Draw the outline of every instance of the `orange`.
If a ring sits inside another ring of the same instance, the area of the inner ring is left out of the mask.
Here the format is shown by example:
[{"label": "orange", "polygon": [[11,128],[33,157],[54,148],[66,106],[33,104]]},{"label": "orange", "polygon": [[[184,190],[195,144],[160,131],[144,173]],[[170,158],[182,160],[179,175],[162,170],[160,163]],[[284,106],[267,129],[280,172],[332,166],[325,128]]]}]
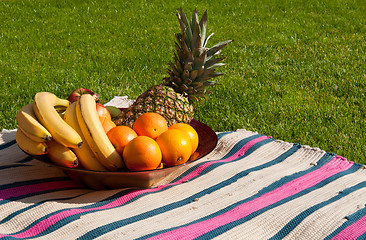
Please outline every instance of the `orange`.
[{"label": "orange", "polygon": [[115,127],[116,127],[116,125],[112,120],[108,119],[104,119],[104,121],[102,123],[103,128],[106,134],[107,132],[108,134],[108,131]]},{"label": "orange", "polygon": [[169,166],[173,166],[181,164],[187,162],[190,157],[192,149],[191,145],[190,140],[183,131],[176,129],[169,129],[157,137],[156,141],[161,149],[162,155],[162,161],[165,165]]},{"label": "orange", "polygon": [[147,112],[138,117],[134,123],[133,128],[139,136],[147,136],[152,138],[155,139],[162,133],[168,130],[168,126],[166,121],[164,117],[161,115],[157,113],[151,112]]},{"label": "orange", "polygon": [[193,127],[188,124],[182,123],[177,123],[170,126],[169,129],[177,129],[182,131],[187,135],[190,140],[192,148],[191,154],[192,154],[197,150],[199,142],[199,137],[196,131]]},{"label": "orange", "polygon": [[161,151],[156,141],[149,137],[145,136],[137,136],[125,146],[123,153],[123,159],[127,168],[131,171],[137,171],[150,170],[157,169],[161,165],[162,155]]},{"label": "orange", "polygon": [[107,135],[111,143],[113,144],[117,151],[121,156],[123,155],[123,151],[126,145],[137,136],[137,133],[131,128],[127,126],[117,126],[112,128],[112,129],[108,131]]}]

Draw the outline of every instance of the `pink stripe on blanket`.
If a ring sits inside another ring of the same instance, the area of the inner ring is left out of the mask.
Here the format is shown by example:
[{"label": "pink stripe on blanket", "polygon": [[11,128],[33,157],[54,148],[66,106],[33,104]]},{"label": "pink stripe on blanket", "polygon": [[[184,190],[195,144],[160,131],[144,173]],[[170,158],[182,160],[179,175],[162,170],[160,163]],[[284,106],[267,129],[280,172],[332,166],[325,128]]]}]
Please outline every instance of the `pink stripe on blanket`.
[{"label": "pink stripe on blanket", "polygon": [[252,213],[300,192],[315,185],[328,178],[338,173],[349,169],[353,164],[352,162],[346,161],[343,157],[337,156],[330,161],[318,169],[315,170],[293,180],[259,197],[248,202],[242,204],[222,214],[204,221],[183,227],[155,236],[149,239],[176,239],[180,238],[189,239],[198,237],[221,226],[245,217]]},{"label": "pink stripe on blanket", "polygon": [[366,216],[364,216],[351,225],[347,227],[340,232],[335,236],[331,239],[334,240],[339,240],[352,239],[356,239],[366,232]]},{"label": "pink stripe on blanket", "polygon": [[66,180],[64,181],[59,181],[47,182],[21,186],[8,189],[0,190],[0,201],[6,199],[8,199],[12,197],[16,197],[33,193],[46,191],[49,190],[66,188],[81,187],[70,180]]},{"label": "pink stripe on blanket", "polygon": [[32,227],[25,231],[17,234],[11,235],[0,235],[0,237],[9,236],[21,238],[25,238],[35,236],[39,234],[49,227],[53,225],[59,221],[67,217],[85,212],[108,209],[120,206],[124,204],[130,200],[142,194],[151,192],[155,192],[172,185],[176,185],[184,182],[193,178],[197,176],[206,168],[214,163],[221,162],[227,162],[232,161],[243,155],[255,144],[266,139],[271,138],[267,136],[262,136],[248,142],[241,149],[231,156],[225,159],[215,161],[211,161],[207,162],[196,169],[186,176],[182,178],[175,182],[164,185],[162,185],[152,189],[146,189],[133,191],[107,204],[98,207],[83,209],[71,209],[57,213],[43,220],[36,224]]}]

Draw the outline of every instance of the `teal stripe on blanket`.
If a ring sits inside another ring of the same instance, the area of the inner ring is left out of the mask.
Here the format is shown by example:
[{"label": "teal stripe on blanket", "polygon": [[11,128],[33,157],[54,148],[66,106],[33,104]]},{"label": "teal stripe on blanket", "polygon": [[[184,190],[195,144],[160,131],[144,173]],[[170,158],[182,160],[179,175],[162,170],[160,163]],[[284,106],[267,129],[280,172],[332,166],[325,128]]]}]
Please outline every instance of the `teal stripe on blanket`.
[{"label": "teal stripe on blanket", "polygon": [[12,145],[16,144],[16,140],[11,140],[13,141],[10,141],[6,143],[0,145],[0,150],[3,150],[7,148],[12,146]]},{"label": "teal stripe on blanket", "polygon": [[233,133],[233,131],[230,131],[226,132],[222,132],[217,134],[218,140],[220,140],[223,136]]},{"label": "teal stripe on blanket", "polygon": [[[317,204],[305,210],[292,219],[276,234],[268,240],[273,240],[282,239],[286,236],[292,231],[307,217],[320,209],[345,197],[353,192],[366,187],[366,182],[363,182],[351,187],[347,188],[342,191],[337,195],[327,200]],[[357,213],[357,217],[349,217],[348,221],[339,228],[332,234],[325,239],[331,239],[332,235],[337,233],[341,230],[355,222],[360,217],[364,216],[366,212],[364,208]],[[350,169],[348,174],[356,171],[361,167],[359,166],[355,165]]]},{"label": "teal stripe on blanket", "polygon": [[25,207],[26,208],[23,208],[11,213],[11,214],[4,218],[5,219],[0,220],[0,224],[3,224],[9,221],[10,221],[15,217],[20,214],[24,214],[24,213],[33,209],[34,208],[38,207],[43,204],[49,202],[62,201],[74,199],[81,196],[87,194],[85,193],[81,193],[83,194],[78,194],[74,196],[70,197],[58,198],[47,199],[36,203]]},{"label": "teal stripe on blanket", "polygon": [[12,165],[8,165],[0,166],[0,171],[3,170],[11,168],[26,167],[30,167],[33,165],[19,164],[10,164]]},{"label": "teal stripe on blanket", "polygon": [[357,238],[356,240],[365,240],[366,238],[366,232],[364,233]]},{"label": "teal stripe on blanket", "polygon": [[28,156],[22,159],[17,161],[17,163],[26,163],[32,161],[34,158],[30,156]]},{"label": "teal stripe on blanket", "polygon": [[[66,177],[53,177],[51,178],[36,179],[25,181],[17,182],[6,184],[4,184],[0,185],[0,191],[5,190],[7,190],[6,189],[10,191],[13,188],[15,188],[23,186],[27,186],[31,188],[31,185],[33,185],[46,182],[50,182],[61,181],[70,180],[70,178]],[[0,195],[0,197],[4,197],[2,196]]]},{"label": "teal stripe on blanket", "polygon": [[[348,227],[352,226],[353,225],[362,218],[364,218],[366,215],[366,209],[365,207],[350,215],[346,217],[347,221],[345,222],[333,232],[323,240],[329,240],[333,238],[339,234],[342,231]],[[366,182],[362,182],[350,188],[346,189],[340,193],[340,195],[347,195],[352,192],[361,188],[361,186],[364,187],[366,187]],[[362,234],[356,239],[366,239],[366,233]],[[365,224],[365,222],[362,223]]]}]

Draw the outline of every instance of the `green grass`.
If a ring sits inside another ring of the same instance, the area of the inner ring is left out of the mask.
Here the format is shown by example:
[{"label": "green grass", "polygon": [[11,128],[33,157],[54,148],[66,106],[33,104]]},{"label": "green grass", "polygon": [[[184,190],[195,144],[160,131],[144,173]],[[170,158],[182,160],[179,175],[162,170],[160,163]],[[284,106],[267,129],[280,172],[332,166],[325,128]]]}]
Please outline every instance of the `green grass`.
[{"label": "green grass", "polygon": [[366,8],[363,0],[258,1],[252,0],[245,1],[233,0],[228,3],[216,1],[182,1],[175,3],[161,3],[157,1],[119,1],[115,0],[97,1],[46,1],[42,0],[16,1],[0,1],[0,78],[1,82],[0,127],[10,129],[17,128],[15,118],[16,112],[25,104],[31,102],[35,92],[50,91],[61,97],[66,97],[74,88],[85,87],[101,94],[101,101],[106,102],[116,95],[127,95],[134,99],[150,86],[159,83],[166,74],[167,63],[171,61],[174,43],[173,33],[180,31],[174,11],[182,5],[188,15],[197,7],[200,15],[208,8],[208,32],[216,32],[211,41],[212,44],[228,39],[236,40],[224,50],[227,65],[222,69],[227,74],[217,79],[220,85],[211,88],[212,93],[195,107],[197,119],[207,124],[216,131],[231,131],[241,128],[257,132],[290,142],[296,142],[339,154],[353,161],[365,164],[366,124]]}]

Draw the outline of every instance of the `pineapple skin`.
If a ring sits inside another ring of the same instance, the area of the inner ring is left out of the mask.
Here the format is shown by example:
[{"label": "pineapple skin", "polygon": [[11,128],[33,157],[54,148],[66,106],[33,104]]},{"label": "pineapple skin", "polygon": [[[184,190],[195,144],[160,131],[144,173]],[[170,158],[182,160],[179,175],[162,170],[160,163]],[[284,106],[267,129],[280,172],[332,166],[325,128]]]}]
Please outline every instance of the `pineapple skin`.
[{"label": "pineapple skin", "polygon": [[115,118],[113,119],[116,125],[123,125],[128,126],[132,128],[135,121],[138,117],[144,113],[149,112],[153,112],[158,113],[166,119],[168,126],[176,123],[181,122],[189,124],[193,118],[194,114],[193,107],[186,97],[179,93],[177,93],[170,87],[159,84],[151,87],[146,91],[140,95],[132,105]]}]

